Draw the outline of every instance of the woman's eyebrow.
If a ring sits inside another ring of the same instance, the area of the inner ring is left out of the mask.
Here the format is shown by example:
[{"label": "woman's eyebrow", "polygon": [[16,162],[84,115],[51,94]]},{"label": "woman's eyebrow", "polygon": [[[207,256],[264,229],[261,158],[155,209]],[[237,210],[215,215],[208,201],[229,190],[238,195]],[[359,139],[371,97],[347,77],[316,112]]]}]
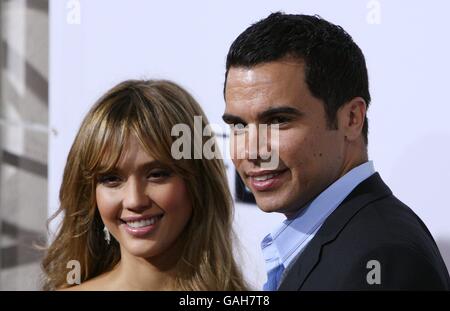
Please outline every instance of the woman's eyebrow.
[{"label": "woman's eyebrow", "polygon": [[151,169],[155,167],[161,166],[165,166],[161,161],[157,160],[154,160],[147,162],[140,165],[138,167],[139,170],[144,170]]},{"label": "woman's eyebrow", "polygon": [[[139,164],[136,168],[137,171],[146,171],[152,169],[156,167],[166,167],[166,165],[164,165],[164,163],[158,160],[150,160],[152,161],[145,162],[141,164]],[[124,167],[124,166],[119,165],[117,166],[112,168],[111,171],[112,172],[122,173],[126,170]]]}]

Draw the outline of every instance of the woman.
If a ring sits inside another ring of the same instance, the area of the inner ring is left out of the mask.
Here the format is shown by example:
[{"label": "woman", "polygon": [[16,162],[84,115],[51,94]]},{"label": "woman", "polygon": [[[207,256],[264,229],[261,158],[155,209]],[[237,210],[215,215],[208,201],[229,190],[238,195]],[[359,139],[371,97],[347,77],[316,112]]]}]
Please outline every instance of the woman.
[{"label": "woman", "polygon": [[[61,226],[43,261],[43,269],[46,275],[43,289],[106,290],[244,290],[246,287],[232,254],[232,200],[228,189],[223,161],[216,159],[178,159],[171,154],[171,146],[177,138],[171,136],[171,128],[177,124],[186,124],[190,129],[194,129],[194,116],[202,116],[203,128],[209,123],[199,105],[184,89],[169,81],[141,81],[131,80],[119,84],[104,95],[89,112],[83,122],[68,156],[60,192],[60,208],[57,214],[64,212],[64,217]],[[81,270],[81,285],[72,285],[67,283],[68,263],[73,260],[78,260]]]}]

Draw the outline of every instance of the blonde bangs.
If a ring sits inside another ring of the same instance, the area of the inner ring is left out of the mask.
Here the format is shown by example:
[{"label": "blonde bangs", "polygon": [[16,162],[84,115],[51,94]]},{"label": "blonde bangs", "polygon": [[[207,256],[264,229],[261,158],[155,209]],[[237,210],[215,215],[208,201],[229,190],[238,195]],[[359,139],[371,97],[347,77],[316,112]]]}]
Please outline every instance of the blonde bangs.
[{"label": "blonde bangs", "polygon": [[87,120],[86,124],[93,125],[87,130],[85,142],[81,156],[85,158],[80,162],[85,164],[83,169],[85,178],[92,180],[97,176],[114,170],[124,155],[128,141],[131,136],[135,136],[138,140],[143,148],[150,156],[175,170],[179,169],[174,163],[171,154],[170,148],[173,138],[170,134],[170,131],[160,131],[168,122],[163,118],[157,118],[153,104],[147,100],[142,100],[142,97],[135,93],[130,91],[119,98],[115,98],[103,101],[92,113],[92,120]]},{"label": "blonde bangs", "polygon": [[[240,270],[233,257],[232,210],[232,199],[228,188],[225,167],[220,159],[175,159],[171,154],[172,144],[179,138],[171,135],[173,126],[177,124],[186,124],[191,131],[191,150],[195,150],[194,145],[195,138],[199,135],[202,146],[209,137],[203,137],[202,132],[208,121],[200,106],[190,94],[179,86],[169,81],[159,80],[128,80],[117,85],[100,98],[86,116],[69,153],[60,190],[60,208],[56,214],[63,212],[64,218],[57,236],[49,247],[42,264],[45,275],[43,289],[52,289],[69,287],[66,281],[67,262],[74,259],[79,260],[83,268],[82,283],[112,269],[121,260],[120,244],[114,239],[109,246],[104,241],[102,221],[96,203],[95,190],[99,176],[116,170],[127,150],[130,137],[135,137],[148,155],[170,168],[173,172],[185,180],[193,209],[192,216],[181,237],[185,242],[181,258],[177,267],[176,288],[190,290],[229,290],[246,289]],[[199,133],[195,129],[194,115],[202,117],[202,126]]]}]

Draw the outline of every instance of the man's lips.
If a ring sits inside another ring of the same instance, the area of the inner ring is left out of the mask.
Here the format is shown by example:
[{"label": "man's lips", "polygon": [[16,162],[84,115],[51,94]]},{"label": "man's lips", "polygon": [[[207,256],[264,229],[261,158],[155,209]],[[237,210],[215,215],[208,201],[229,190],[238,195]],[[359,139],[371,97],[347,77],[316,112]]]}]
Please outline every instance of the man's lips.
[{"label": "man's lips", "polygon": [[273,190],[280,185],[281,185],[286,172],[289,170],[287,168],[282,170],[267,170],[253,171],[249,171],[245,173],[247,177],[251,189],[258,191],[268,191]]},{"label": "man's lips", "polygon": [[277,170],[262,170],[246,171],[245,174],[248,177],[258,177],[273,174],[278,174],[283,172],[287,170],[288,169],[279,169]]}]

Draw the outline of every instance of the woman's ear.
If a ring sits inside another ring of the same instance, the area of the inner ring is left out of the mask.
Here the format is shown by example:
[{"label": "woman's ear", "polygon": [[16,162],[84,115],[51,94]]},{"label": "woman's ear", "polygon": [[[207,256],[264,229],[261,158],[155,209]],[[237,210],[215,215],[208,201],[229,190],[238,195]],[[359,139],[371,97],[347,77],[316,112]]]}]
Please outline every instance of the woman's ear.
[{"label": "woman's ear", "polygon": [[360,97],[356,97],[346,103],[339,109],[337,113],[338,122],[339,129],[342,131],[346,138],[346,140],[352,141],[356,140],[362,136],[362,131],[365,120],[367,107],[366,103],[364,99]]}]

